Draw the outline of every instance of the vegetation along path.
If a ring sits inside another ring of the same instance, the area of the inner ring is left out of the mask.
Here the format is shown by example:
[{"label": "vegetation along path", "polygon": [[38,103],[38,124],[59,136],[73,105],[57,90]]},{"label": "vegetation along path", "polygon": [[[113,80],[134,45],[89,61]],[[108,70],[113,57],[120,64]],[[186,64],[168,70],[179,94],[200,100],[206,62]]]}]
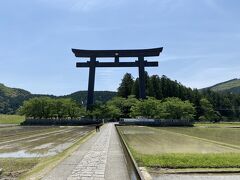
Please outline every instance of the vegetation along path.
[{"label": "vegetation along path", "polygon": [[81,179],[106,179],[125,180],[129,179],[125,158],[122,150],[119,138],[115,129],[114,124],[107,124],[102,127],[100,132],[98,132],[89,140],[80,146],[78,150],[74,152],[71,156],[67,158],[46,175],[43,179],[47,180],[60,179],[66,179],[70,180]]}]

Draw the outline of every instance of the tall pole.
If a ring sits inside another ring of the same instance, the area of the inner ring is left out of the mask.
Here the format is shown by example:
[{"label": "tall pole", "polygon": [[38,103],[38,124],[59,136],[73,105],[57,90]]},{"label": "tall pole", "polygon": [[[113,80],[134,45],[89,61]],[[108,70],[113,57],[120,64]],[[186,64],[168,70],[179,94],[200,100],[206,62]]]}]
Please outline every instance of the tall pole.
[{"label": "tall pole", "polygon": [[89,75],[88,90],[87,105],[87,110],[90,110],[92,105],[93,105],[94,101],[94,89],[95,77],[95,73],[96,57],[90,57]]},{"label": "tall pole", "polygon": [[142,99],[146,99],[145,84],[145,68],[144,61],[144,57],[140,56],[142,57],[138,57],[139,69],[139,98]]}]

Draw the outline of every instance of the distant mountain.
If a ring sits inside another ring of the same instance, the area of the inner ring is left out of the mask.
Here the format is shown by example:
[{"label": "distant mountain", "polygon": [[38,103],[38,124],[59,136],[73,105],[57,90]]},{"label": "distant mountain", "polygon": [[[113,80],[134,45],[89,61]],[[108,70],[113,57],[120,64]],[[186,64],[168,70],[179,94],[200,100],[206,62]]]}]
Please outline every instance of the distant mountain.
[{"label": "distant mountain", "polygon": [[[118,94],[116,93],[118,92],[108,91],[95,91],[94,94],[94,101],[97,102],[106,102],[111,99]],[[63,96],[60,97],[66,98],[70,98],[81,104],[86,105],[87,101],[87,91],[78,91],[69,95]]]},{"label": "distant mountain", "polygon": [[203,88],[206,89],[211,89],[212,91],[219,92],[227,93],[240,94],[240,79],[234,78],[236,79],[231,79],[231,80],[220,83],[217,84],[207,88]]},{"label": "distant mountain", "polygon": [[16,88],[11,88],[7,87],[3,84],[0,83],[0,114],[3,113],[7,113],[11,114],[15,113],[16,109],[20,108],[19,107],[23,102],[23,101],[28,99],[32,97],[32,94],[29,92],[25,90]]},{"label": "distant mountain", "polygon": [[[25,90],[16,88],[12,88],[8,87],[3,84],[0,83],[0,114],[12,114],[16,113],[17,109],[22,105],[24,101],[34,97],[44,96],[56,98],[70,98],[81,104],[86,105],[87,99],[87,91],[78,91],[69,95],[63,96],[44,95],[38,94],[32,94],[29,92]],[[116,96],[117,92],[105,91],[96,91],[94,95],[96,97],[94,97],[96,102],[105,102]]]}]

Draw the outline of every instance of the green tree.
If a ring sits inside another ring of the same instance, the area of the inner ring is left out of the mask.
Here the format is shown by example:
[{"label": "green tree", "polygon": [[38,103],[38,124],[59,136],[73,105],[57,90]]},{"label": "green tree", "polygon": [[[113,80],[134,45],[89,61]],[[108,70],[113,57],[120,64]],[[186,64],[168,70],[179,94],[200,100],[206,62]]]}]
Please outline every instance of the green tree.
[{"label": "green tree", "polygon": [[130,95],[131,95],[131,93],[134,82],[132,75],[130,73],[126,73],[123,78],[121,83],[118,89],[118,96],[126,98]]},{"label": "green tree", "polygon": [[135,95],[135,96],[138,100],[139,96],[139,78],[135,78],[137,79],[134,81],[134,83],[132,87],[131,94],[134,95]]},{"label": "green tree", "polygon": [[106,118],[113,119],[119,119],[121,117],[121,113],[120,109],[113,105],[106,105]]},{"label": "green tree", "polygon": [[136,96],[130,95],[127,99],[125,98],[120,97],[116,97],[109,101],[107,103],[108,106],[114,106],[120,110],[120,117],[130,117],[131,107],[135,104],[136,104],[138,100],[134,97]]},{"label": "green tree", "polygon": [[158,104],[161,102],[159,101],[154,98],[150,98],[146,100],[141,100],[136,102],[131,108],[131,114],[130,112],[131,117],[136,117],[140,116],[148,118],[153,118],[155,117],[157,113],[157,110]]},{"label": "green tree", "polygon": [[195,116],[195,109],[193,104],[188,101],[182,101],[181,99],[174,97],[170,98],[168,98],[164,99],[158,107],[158,113],[156,116],[157,118],[170,119],[180,119],[193,120]]},{"label": "green tree", "polygon": [[[149,96],[154,97],[157,99],[162,99],[163,95],[162,94],[161,84],[160,79],[158,75],[153,75],[152,77],[151,75],[149,82],[150,80],[149,84],[150,82],[149,88],[150,88],[149,92]],[[152,91],[151,89],[152,87]]]},{"label": "green tree", "polygon": [[213,121],[214,122],[220,121],[221,117],[220,118],[220,113],[216,111],[213,109],[213,105],[205,98],[203,98],[200,100],[200,104],[203,114],[203,115],[199,117],[199,120]]},{"label": "green tree", "polygon": [[65,99],[63,98],[57,99],[46,97],[37,97],[39,98],[35,98],[29,99],[30,100],[24,102],[23,106],[19,109],[19,113],[26,116],[26,117],[39,118],[76,118],[85,115],[85,112],[83,108],[71,99]]}]

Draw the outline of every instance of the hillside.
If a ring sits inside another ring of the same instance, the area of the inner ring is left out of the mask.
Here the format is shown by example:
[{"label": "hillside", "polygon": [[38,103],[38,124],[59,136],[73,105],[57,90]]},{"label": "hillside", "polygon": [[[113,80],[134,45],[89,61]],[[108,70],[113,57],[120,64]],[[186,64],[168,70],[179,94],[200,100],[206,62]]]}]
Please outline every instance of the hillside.
[{"label": "hillside", "polygon": [[[16,88],[12,88],[8,87],[3,84],[0,83],[0,114],[15,114],[18,108],[22,105],[24,101],[29,99],[30,98],[42,96],[47,96],[57,98],[71,98],[81,104],[85,105],[87,100],[87,91],[80,91],[73,93],[69,95],[63,96],[44,95],[38,94],[32,94],[29,92],[25,90]],[[112,97],[116,96],[116,92],[106,91],[96,91],[95,94],[95,101],[98,102],[105,102],[112,98]]]},{"label": "hillside", "polygon": [[30,92],[27,91],[22,89],[12,88],[7,87],[2,84],[0,84],[0,114],[4,114],[7,113],[11,114],[15,113],[16,109],[21,105],[24,100],[28,99],[32,96]]},{"label": "hillside", "polygon": [[[236,94],[240,94],[240,79],[234,78],[236,79],[234,79],[220,83],[217,84],[210,87],[209,87],[212,91],[219,92],[223,92]],[[207,89],[206,87],[205,89]]]},{"label": "hillside", "polygon": [[[111,99],[118,94],[116,92],[108,91],[95,91],[94,94],[94,98],[95,102],[106,102]],[[63,96],[60,97],[66,98],[70,98],[81,104],[86,105],[87,101],[87,91],[78,91],[69,95]]]}]

